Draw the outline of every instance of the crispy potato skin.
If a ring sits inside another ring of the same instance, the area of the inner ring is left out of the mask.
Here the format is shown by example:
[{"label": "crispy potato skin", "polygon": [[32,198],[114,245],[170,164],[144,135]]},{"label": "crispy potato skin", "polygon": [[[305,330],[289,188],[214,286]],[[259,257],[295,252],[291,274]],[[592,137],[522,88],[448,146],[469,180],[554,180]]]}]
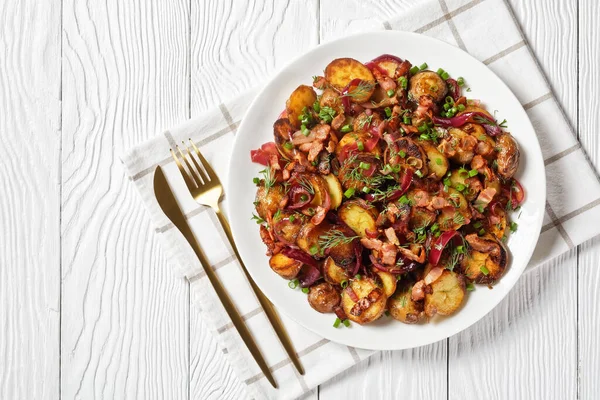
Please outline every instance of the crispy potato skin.
[{"label": "crispy potato skin", "polygon": [[269,263],[271,269],[283,278],[289,280],[296,278],[302,267],[302,262],[292,259],[280,253],[274,255],[270,258]]},{"label": "crispy potato skin", "polygon": [[344,109],[341,101],[339,93],[332,89],[328,88],[323,91],[323,92],[319,101],[319,104],[321,108],[325,107],[329,107],[335,110],[337,115],[343,113]]},{"label": "crispy potato skin", "polygon": [[279,208],[280,201],[286,196],[284,189],[281,185],[275,185],[268,190],[264,186],[260,186],[257,190],[255,201],[257,202],[256,209],[257,213],[262,219],[266,220],[268,215],[274,215]]},{"label": "crispy potato skin", "polygon": [[286,102],[286,109],[289,121],[295,129],[300,128],[301,124],[300,120],[298,118],[304,107],[311,108],[316,100],[317,96],[313,88],[305,85],[301,85],[296,89],[294,90]]},{"label": "crispy potato skin", "polygon": [[351,200],[342,204],[338,210],[338,215],[343,222],[347,225],[360,237],[366,237],[366,230],[373,231],[377,230],[376,221],[378,214],[376,208],[358,200]]},{"label": "crispy potato skin", "polygon": [[326,282],[324,282],[311,287],[308,296],[308,302],[312,308],[321,313],[329,313],[334,311],[334,308],[340,304],[341,298],[339,293],[334,286]]},{"label": "crispy potato skin", "polygon": [[348,275],[345,269],[335,263],[335,261],[329,256],[325,261],[323,265],[323,274],[325,281],[326,281],[332,284],[339,285],[345,280],[349,279]]},{"label": "crispy potato skin", "polygon": [[[331,225],[325,221],[318,225],[315,225],[310,222],[306,223],[301,229],[298,235],[296,242],[299,248],[308,254],[314,257],[322,257],[322,250],[319,244],[319,237],[327,233],[328,230],[331,229]],[[316,254],[311,254],[311,248],[316,248],[317,250]]]},{"label": "crispy potato skin", "polygon": [[[503,274],[508,264],[508,253],[501,242],[497,240],[494,236],[488,234],[482,237],[478,237],[477,234],[470,234],[465,237],[471,248],[469,256],[464,258],[462,264],[462,270],[467,278],[479,284],[493,284],[499,280]],[[484,265],[488,273],[486,274],[481,270]]]},{"label": "crispy potato skin", "polygon": [[278,150],[282,156],[288,159],[293,159],[295,152],[294,148],[289,149],[285,147],[286,142],[291,144],[291,136],[295,130],[288,118],[281,118],[276,121],[273,126],[274,130],[274,139]]},{"label": "crispy potato skin", "polygon": [[384,313],[387,299],[383,289],[371,278],[364,277],[359,280],[355,279],[351,281],[349,285],[358,297],[358,302],[354,302],[347,293],[346,290],[342,291],[342,306],[345,313],[351,321],[361,324],[366,324],[374,321],[380,317]]},{"label": "crispy potato skin", "polygon": [[520,156],[520,152],[519,147],[512,135],[508,133],[505,133],[496,138],[496,148],[499,149],[497,158],[498,172],[499,175],[506,179],[512,178],[516,172],[518,168]]},{"label": "crispy potato skin", "polygon": [[396,277],[394,275],[387,272],[381,271],[374,268],[373,273],[378,277],[382,284],[385,294],[388,298],[390,296],[396,291],[397,283]]},{"label": "crispy potato skin", "polygon": [[[325,78],[335,88],[340,91],[344,88],[354,79],[360,79],[375,85],[375,78],[369,69],[359,61],[351,58],[340,58],[332,61],[325,69]],[[351,99],[357,103],[368,101],[372,93],[372,89],[371,92],[360,98]]]},{"label": "crispy potato skin", "polygon": [[436,73],[431,71],[423,71],[416,74],[410,78],[409,91],[413,98],[418,101],[421,96],[428,95],[437,103],[444,99],[448,91],[447,85],[443,79]]},{"label": "crispy potato skin", "polygon": [[425,298],[425,314],[430,317],[436,314],[447,316],[456,312],[462,304],[466,293],[466,286],[464,276],[453,271],[445,270],[441,276],[430,285],[431,291],[426,291]]},{"label": "crispy potato skin", "polygon": [[284,242],[290,244],[295,244],[297,238],[303,224],[303,216],[290,210],[282,210],[278,217],[273,219],[273,232],[275,236]]},{"label": "crispy potato skin", "polygon": [[[363,145],[370,139],[370,134],[363,132],[357,131],[359,132],[350,132],[346,134],[341,138],[336,147],[335,152],[336,157],[339,157],[344,147],[351,145],[360,141]],[[370,152],[372,155],[377,156],[381,155],[381,151],[379,147],[375,146]]]},{"label": "crispy potato skin", "polygon": [[424,305],[422,301],[417,302],[412,300],[411,296],[411,292],[413,284],[405,284],[397,290],[393,296],[389,298],[387,305],[388,311],[393,318],[401,322],[408,324],[414,324],[424,320],[423,315]]},{"label": "crispy potato skin", "polygon": [[364,179],[355,179],[357,178],[356,174],[351,173],[354,171],[362,175],[363,172],[359,168],[361,162],[377,166],[373,175],[374,177],[381,168],[381,160],[377,159],[374,155],[367,153],[360,153],[353,157],[346,159],[338,171],[338,178],[344,190],[351,188],[353,188],[357,191],[363,190],[367,184]]}]

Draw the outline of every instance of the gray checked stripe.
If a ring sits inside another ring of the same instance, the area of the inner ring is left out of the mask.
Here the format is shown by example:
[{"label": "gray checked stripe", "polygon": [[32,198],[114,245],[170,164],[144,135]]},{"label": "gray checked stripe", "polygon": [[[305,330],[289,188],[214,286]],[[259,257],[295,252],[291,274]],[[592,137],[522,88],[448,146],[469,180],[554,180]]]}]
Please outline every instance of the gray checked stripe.
[{"label": "gray checked stripe", "polygon": [[543,226],[541,230],[541,234],[556,226],[556,223],[562,224],[567,221],[579,215],[600,205],[600,198],[599,198],[569,213],[568,213],[561,217],[554,220],[550,223]]},{"label": "gray checked stripe", "polygon": [[525,46],[526,44],[524,40],[522,40],[522,41],[516,44],[511,46],[504,50],[498,53],[483,61],[484,64],[488,65],[494,62],[515,51]]},{"label": "gray checked stripe", "polygon": [[576,151],[581,148],[581,144],[577,143],[569,148],[560,152],[555,155],[550,157],[545,160],[544,161],[544,165],[547,166],[555,162]]},{"label": "gray checked stripe", "polygon": [[[243,315],[242,314],[242,319],[245,321],[253,317],[262,313],[263,309],[259,307],[255,309]],[[234,323],[230,322],[217,329],[217,333],[221,334],[230,329],[233,328],[233,324]]]},{"label": "gray checked stripe", "polygon": [[423,26],[414,31],[416,33],[423,33],[441,24],[451,18],[464,12],[470,9],[476,5],[482,2],[482,0],[475,0],[462,6]]},{"label": "gray checked stripe", "polygon": [[[213,265],[210,265],[214,272],[215,271],[227,265],[233,261],[237,259],[235,255],[231,255]],[[206,271],[202,271],[192,276],[187,278],[188,282],[191,283],[203,278],[206,276]]]},{"label": "gray checked stripe", "polygon": [[553,210],[548,202],[546,202],[546,211],[550,217],[552,221],[553,226],[555,226],[560,234],[563,238],[569,247],[571,249],[575,247],[571,239],[565,230],[560,221]]},{"label": "gray checked stripe", "polygon": [[445,0],[438,0],[439,3],[444,13],[444,17],[448,24],[456,42],[462,50],[466,50],[466,47],[461,37],[453,20],[451,19],[454,18],[450,15],[448,7]]}]

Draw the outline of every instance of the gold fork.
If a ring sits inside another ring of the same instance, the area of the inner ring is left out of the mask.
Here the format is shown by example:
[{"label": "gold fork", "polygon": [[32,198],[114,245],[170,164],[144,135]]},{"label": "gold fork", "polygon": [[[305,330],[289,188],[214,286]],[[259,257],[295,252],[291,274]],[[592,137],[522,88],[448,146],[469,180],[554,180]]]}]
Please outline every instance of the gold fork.
[{"label": "gold fork", "polygon": [[292,362],[300,374],[304,376],[304,370],[286,331],[272,304],[260,290],[254,282],[246,268],[235,244],[228,221],[220,209],[219,202],[223,194],[223,189],[218,177],[191,139],[189,139],[191,147],[182,142],[188,154],[183,153],[180,147],[176,146],[177,151],[188,169],[186,169],[173,149],[170,150],[172,155],[189,190],[196,202],[212,208],[216,215],[241,266],[244,273],[275,331]]}]

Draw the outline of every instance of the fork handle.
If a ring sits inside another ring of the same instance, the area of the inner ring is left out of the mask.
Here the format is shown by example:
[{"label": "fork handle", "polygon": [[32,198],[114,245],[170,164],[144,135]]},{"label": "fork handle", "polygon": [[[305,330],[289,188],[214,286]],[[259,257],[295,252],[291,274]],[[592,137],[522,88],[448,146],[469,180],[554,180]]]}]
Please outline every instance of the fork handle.
[{"label": "fork handle", "polygon": [[274,329],[289,357],[300,374],[304,376],[304,369],[298,357],[289,337],[273,305],[258,287],[250,275],[244,264],[233,239],[229,223],[219,207],[214,208],[218,219],[221,224],[231,246],[254,292],[258,299],[261,306],[264,310],[267,317]]}]

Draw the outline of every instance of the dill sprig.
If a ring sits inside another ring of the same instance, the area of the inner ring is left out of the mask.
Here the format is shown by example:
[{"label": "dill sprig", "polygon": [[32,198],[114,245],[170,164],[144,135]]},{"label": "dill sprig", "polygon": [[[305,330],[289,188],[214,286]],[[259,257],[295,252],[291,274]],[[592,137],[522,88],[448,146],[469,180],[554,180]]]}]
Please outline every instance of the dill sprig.
[{"label": "dill sprig", "polygon": [[319,245],[322,250],[335,247],[344,244],[349,244],[360,236],[347,236],[339,230],[333,229],[335,230],[330,230],[327,234],[319,236]]},{"label": "dill sprig", "polygon": [[362,130],[365,126],[366,125],[370,126],[372,122],[373,116],[373,114],[363,118],[359,123],[359,129],[361,129]]},{"label": "dill sprig", "polygon": [[350,91],[341,96],[343,97],[362,98],[366,98],[373,88],[374,88],[375,84],[370,82],[361,80],[359,84],[354,88]]},{"label": "dill sprig", "polygon": [[268,195],[269,190],[275,185],[276,181],[275,177],[274,177],[270,168],[266,168],[258,172],[262,174],[263,174],[264,188],[265,186],[265,188]]},{"label": "dill sprig", "polygon": [[316,194],[315,193],[315,190],[313,185],[304,177],[300,177],[297,182],[298,182],[298,184],[302,186],[306,191],[312,195]]}]

